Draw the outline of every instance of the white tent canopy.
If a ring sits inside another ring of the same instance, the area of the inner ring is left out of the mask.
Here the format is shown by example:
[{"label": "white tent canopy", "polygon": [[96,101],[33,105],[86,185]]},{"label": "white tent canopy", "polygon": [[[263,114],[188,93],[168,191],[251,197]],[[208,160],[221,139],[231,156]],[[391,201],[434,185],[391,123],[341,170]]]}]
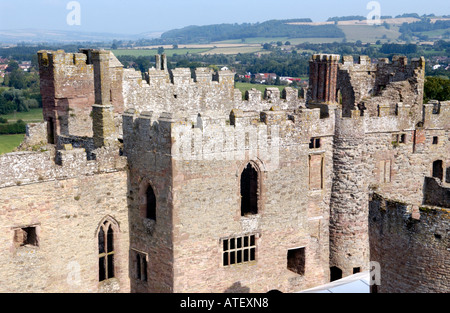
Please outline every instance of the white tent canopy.
[{"label": "white tent canopy", "polygon": [[325,285],[310,289],[299,292],[300,293],[370,293],[370,271],[365,271],[367,272],[358,273],[330,283]]}]

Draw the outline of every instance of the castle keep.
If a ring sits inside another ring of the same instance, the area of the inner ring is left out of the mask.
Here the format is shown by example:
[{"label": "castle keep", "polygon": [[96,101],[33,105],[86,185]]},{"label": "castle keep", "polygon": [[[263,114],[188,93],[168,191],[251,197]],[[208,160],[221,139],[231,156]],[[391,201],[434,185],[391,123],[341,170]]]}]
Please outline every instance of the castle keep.
[{"label": "castle keep", "polygon": [[374,63],[364,55],[357,60],[337,55],[314,55],[310,62],[310,85],[303,99],[294,88],[267,88],[264,93],[252,88],[244,94],[234,87],[234,73],[227,71],[212,72],[209,68],[168,70],[166,55],[156,56],[155,66],[144,73],[124,68],[111,52],[100,50],[82,50],[73,54],[62,51],[42,51],[38,53],[45,123],[28,125],[26,138],[19,151],[0,156],[0,292],[267,292],[273,290],[296,292],[321,285],[333,280],[371,269],[371,261],[380,263],[381,283],[375,290],[379,292],[450,292],[450,141],[450,102],[423,103],[425,64],[424,58],[409,60],[402,56]]}]

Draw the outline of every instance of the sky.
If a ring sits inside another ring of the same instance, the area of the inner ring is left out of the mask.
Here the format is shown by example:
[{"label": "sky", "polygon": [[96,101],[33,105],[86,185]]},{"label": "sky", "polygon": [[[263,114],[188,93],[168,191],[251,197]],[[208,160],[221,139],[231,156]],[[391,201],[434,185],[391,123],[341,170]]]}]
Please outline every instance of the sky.
[{"label": "sky", "polygon": [[[367,16],[373,9],[367,7],[370,0],[256,0],[99,0],[0,0],[0,30],[23,29],[62,30],[101,32],[124,34],[138,34],[148,32],[160,32],[192,25],[204,25],[226,23],[250,23],[261,22],[272,19],[311,18],[314,21],[325,21],[330,17],[356,15]],[[408,13],[450,15],[450,0],[379,0],[381,15],[397,15]],[[79,6],[67,6],[73,2]]]}]

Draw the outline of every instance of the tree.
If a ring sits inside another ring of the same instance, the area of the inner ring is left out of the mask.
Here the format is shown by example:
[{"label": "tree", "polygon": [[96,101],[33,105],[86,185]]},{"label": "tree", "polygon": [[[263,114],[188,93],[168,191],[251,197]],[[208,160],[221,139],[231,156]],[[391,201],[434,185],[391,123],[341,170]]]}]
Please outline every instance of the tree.
[{"label": "tree", "polygon": [[163,48],[162,46],[158,48],[158,54],[163,54],[165,50],[164,51],[164,46]]},{"label": "tree", "polygon": [[8,66],[6,70],[7,73],[11,73],[12,72],[20,69],[19,66],[19,65],[16,61],[12,60],[8,63]]},{"label": "tree", "polygon": [[439,77],[427,77],[425,82],[424,89],[424,98],[425,102],[432,100],[445,101],[450,100],[450,79]]}]

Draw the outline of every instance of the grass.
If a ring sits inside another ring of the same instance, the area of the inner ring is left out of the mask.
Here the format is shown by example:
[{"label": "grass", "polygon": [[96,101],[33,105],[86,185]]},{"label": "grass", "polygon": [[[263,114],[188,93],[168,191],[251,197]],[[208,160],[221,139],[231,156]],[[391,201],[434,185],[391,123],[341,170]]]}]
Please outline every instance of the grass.
[{"label": "grass", "polygon": [[26,112],[22,112],[12,113],[4,115],[0,115],[0,117],[8,119],[8,123],[12,123],[17,121],[17,120],[21,119],[26,123],[33,123],[42,122],[43,120],[43,112],[42,108],[39,108],[35,109],[30,109],[30,111]]},{"label": "grass", "polygon": [[1,135],[0,138],[0,154],[8,153],[13,151],[16,147],[20,145],[20,144],[23,140],[25,135],[21,134],[17,134],[19,135]]},{"label": "grass", "polygon": [[254,44],[275,43],[280,41],[284,44],[287,40],[293,45],[295,45],[307,42],[312,43],[325,43],[342,42],[343,38],[314,37],[310,38],[299,38],[277,37],[256,37],[252,38],[245,38],[245,40],[243,43],[240,39],[232,40],[228,40],[216,42],[212,44],[243,44],[241,45],[250,44]]},{"label": "grass", "polygon": [[[138,56],[150,57],[154,56],[159,53],[157,49],[120,49],[116,50],[112,50],[113,54],[118,57],[119,56],[125,56],[123,55],[131,56],[140,57]],[[189,53],[190,54],[195,54],[205,52],[210,50],[210,48],[181,48],[177,49],[165,49],[164,52],[169,57],[175,54],[182,55]]]},{"label": "grass", "polygon": [[[397,26],[393,26],[388,30],[383,26],[361,25],[339,25],[338,27],[342,29],[346,36],[347,42],[355,42],[360,40],[364,43],[369,42],[376,42],[377,40],[396,40],[402,34],[398,31],[399,27]],[[383,39],[384,34],[386,37]]]},{"label": "grass", "polygon": [[231,54],[229,55],[243,53],[241,54],[249,53],[253,53],[258,52],[262,50],[262,47],[244,46],[240,47],[227,47],[215,48],[210,50],[206,52],[200,53],[204,55],[213,54]]}]

